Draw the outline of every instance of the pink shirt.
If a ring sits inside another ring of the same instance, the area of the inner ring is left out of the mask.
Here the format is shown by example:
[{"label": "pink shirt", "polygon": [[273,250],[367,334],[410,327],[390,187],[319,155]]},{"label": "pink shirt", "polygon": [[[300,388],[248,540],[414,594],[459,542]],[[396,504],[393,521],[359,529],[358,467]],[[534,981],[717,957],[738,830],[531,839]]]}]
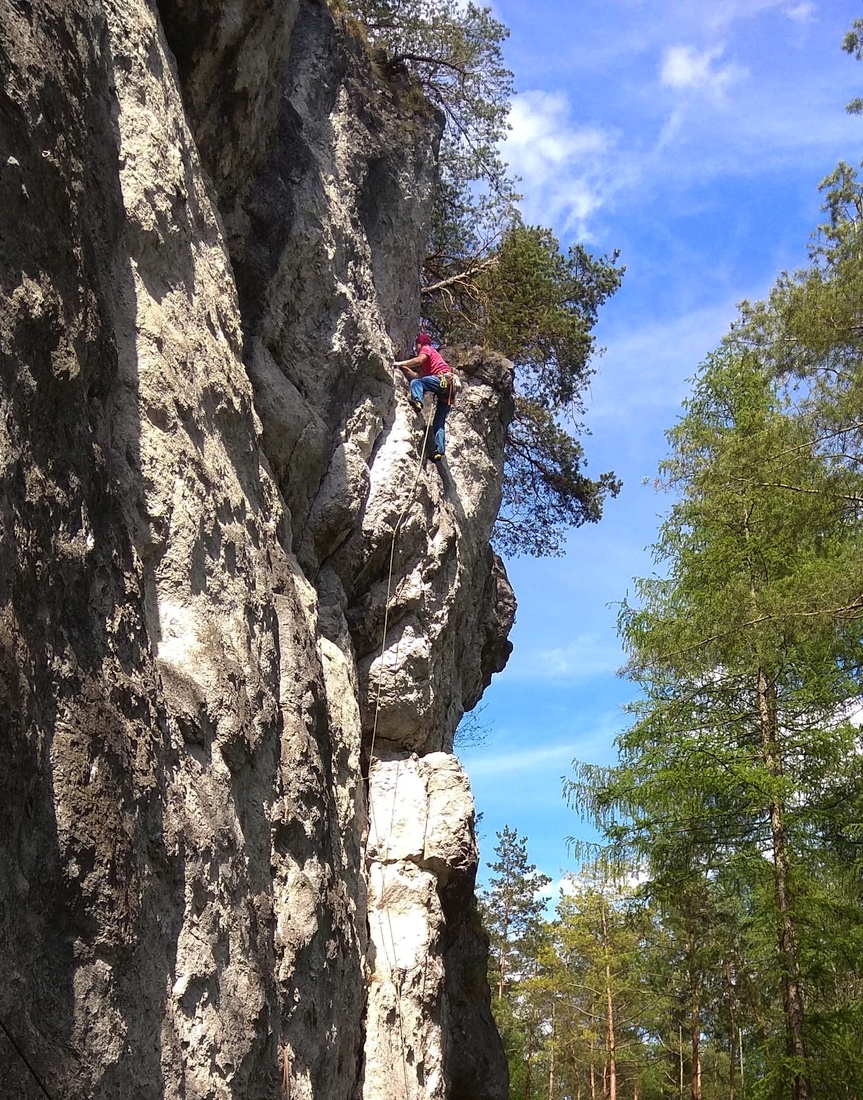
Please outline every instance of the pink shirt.
[{"label": "pink shirt", "polygon": [[425,360],[423,364],[424,376],[438,376],[451,373],[451,369],[444,359],[436,349],[430,345],[424,345],[418,354]]}]

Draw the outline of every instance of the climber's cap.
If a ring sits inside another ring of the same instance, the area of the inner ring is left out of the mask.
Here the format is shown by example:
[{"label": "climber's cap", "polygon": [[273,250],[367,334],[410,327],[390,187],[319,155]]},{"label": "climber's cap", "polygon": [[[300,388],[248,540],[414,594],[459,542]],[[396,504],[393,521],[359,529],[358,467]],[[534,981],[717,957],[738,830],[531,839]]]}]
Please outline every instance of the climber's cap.
[{"label": "climber's cap", "polygon": [[422,332],[417,335],[415,342],[416,346],[424,346],[431,345],[432,341],[429,335],[425,332]]}]

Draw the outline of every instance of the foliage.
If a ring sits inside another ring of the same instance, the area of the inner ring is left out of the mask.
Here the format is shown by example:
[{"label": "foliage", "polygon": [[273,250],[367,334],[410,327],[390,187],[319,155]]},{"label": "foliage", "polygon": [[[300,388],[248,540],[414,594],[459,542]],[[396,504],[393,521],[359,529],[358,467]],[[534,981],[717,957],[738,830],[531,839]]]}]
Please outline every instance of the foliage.
[{"label": "foliage", "polygon": [[555,555],[563,552],[565,528],[601,519],[603,501],[607,495],[616,496],[622,484],[613,473],[603,473],[598,480],[589,479],[582,472],[583,450],[577,439],[560,427],[553,414],[537,402],[517,396],[515,416],[508,429],[503,488],[503,506],[494,531],[493,541],[499,552],[512,554],[523,552],[538,555]]},{"label": "foliage", "polygon": [[548,230],[516,224],[510,229],[494,255],[494,261],[477,274],[472,286],[473,298],[457,297],[450,288],[426,289],[426,299],[450,339],[478,341],[514,360],[519,366],[520,391],[525,398],[549,408],[581,413],[582,390],[591,375],[590,362],[595,347],[592,331],[602,305],[619,287],[623,273],[616,265],[617,255],[595,259],[579,244],[564,255],[555,236]]},{"label": "foliage", "polygon": [[490,966],[493,978],[492,985],[497,992],[497,1000],[502,1000],[510,984],[522,976],[529,960],[533,958],[532,949],[539,932],[545,903],[541,893],[551,880],[537,871],[535,864],[528,863],[526,839],[508,826],[496,834],[498,842],[494,850],[497,858],[489,867],[493,873],[482,899],[486,926],[491,942]]},{"label": "foliage", "polygon": [[[545,999],[544,1049],[551,1099],[612,1093],[612,1076],[623,1095],[648,1100],[689,1095],[694,1100],[846,1100],[863,1094],[859,1041],[863,1030],[863,750],[861,711],[863,634],[863,189],[854,170],[843,163],[822,183],[826,218],[813,239],[807,268],[780,277],[766,302],[745,303],[728,336],[702,366],[670,441],[660,483],[673,497],[655,547],[655,572],[636,582],[635,597],[622,605],[618,623],[628,652],[627,672],[638,690],[613,766],[577,765],[565,788],[570,802],[599,829],[607,867],[619,875],[637,865],[643,884],[619,903],[595,904],[587,883],[561,905],[538,950],[536,975]],[[863,58],[863,21],[858,21],[845,46]],[[614,1012],[614,1044],[599,1004],[604,993]]]},{"label": "foliage", "polygon": [[545,900],[542,893],[551,880],[528,861],[527,840],[507,825],[497,835],[496,860],[488,865],[492,872],[488,888],[481,896],[481,911],[491,947],[489,959],[489,983],[492,989],[492,1007],[503,1041],[510,1072],[510,1096],[530,1100],[539,1013],[535,983],[537,963],[543,941]]},{"label": "foliage", "polygon": [[481,746],[487,743],[490,729],[489,723],[482,718],[486,707],[485,703],[464,714],[454,734],[454,750]]},{"label": "foliage", "polygon": [[481,257],[500,237],[500,229],[513,221],[517,198],[497,147],[506,133],[513,76],[503,63],[502,46],[510,31],[493,16],[490,8],[454,0],[351,0],[351,7],[365,25],[372,43],[386,50],[391,71],[406,64],[446,122],[439,157],[440,182],[437,190],[426,270],[429,281],[435,281],[455,261],[462,261],[465,256]]},{"label": "foliage", "polygon": [[[577,245],[564,257],[554,236],[546,230],[517,225],[507,233],[491,264],[476,277],[471,298],[453,296],[448,287],[438,293],[435,316],[442,317],[451,340],[477,340],[513,360],[517,367],[515,415],[508,429],[501,516],[495,531],[494,544],[503,553],[560,554],[566,529],[601,519],[603,500],[620,492],[620,481],[610,472],[594,480],[583,474],[584,450],[573,433],[582,431],[574,421],[583,411],[582,394],[591,374],[595,344],[592,332],[601,306],[619,287],[622,275],[614,257],[594,258]],[[560,426],[563,416],[571,429]]]},{"label": "foliage", "polygon": [[[681,421],[669,434],[673,452],[662,466],[666,486],[677,494],[656,546],[657,573],[636,583],[637,605],[623,604],[619,624],[629,655],[628,671],[642,695],[629,709],[635,723],[618,739],[621,760],[613,769],[580,768],[567,793],[604,828],[610,843],[648,862],[654,895],[666,899],[665,928],[688,944],[680,965],[689,975],[690,1073],[700,1072],[705,1000],[721,1006],[722,984],[709,995],[709,977],[719,966],[739,976],[726,982],[727,1013],[713,1012],[712,1032],[727,1044],[729,1074],[738,1040],[731,1012],[744,978],[737,952],[758,969],[758,982],[747,982],[748,1007],[759,1019],[760,1080],[783,1094],[808,1098],[825,1064],[841,1060],[843,1048],[815,1018],[856,1013],[855,991],[863,977],[855,959],[843,968],[844,993],[823,967],[829,955],[835,966],[841,938],[826,934],[816,914],[833,912],[845,894],[839,853],[826,838],[845,832],[859,806],[856,759],[861,738],[849,718],[860,692],[859,595],[863,587],[857,466],[822,451],[813,427],[813,391],[803,392],[798,408],[775,380],[775,356],[764,354],[767,326],[760,315],[757,340],[746,323],[737,328],[703,367]],[[729,940],[716,934],[719,911],[736,934]],[[729,906],[727,899],[742,896],[746,907]]]},{"label": "foliage", "polygon": [[[547,981],[558,1000],[557,1036],[567,1059],[557,1067],[571,1094],[589,1091],[591,1072],[607,1081],[610,1090],[631,1092],[642,1077],[649,1076],[652,1060],[645,1040],[658,1014],[656,1009],[663,998],[645,979],[642,964],[659,931],[650,908],[637,905],[635,890],[615,879],[601,863],[590,868],[577,879],[571,879],[566,893],[562,893],[550,932],[554,946],[548,960]],[[560,1042],[566,1034],[568,1043]]]},{"label": "foliage", "polygon": [[[853,21],[851,29],[845,35],[842,44],[842,49],[859,60],[863,59],[863,20],[857,19]],[[856,114],[863,113],[863,99],[858,97],[851,101],[846,108],[849,113]]]},{"label": "foliage", "polygon": [[593,257],[580,245],[563,254],[551,231],[522,225],[515,186],[500,157],[499,144],[506,132],[513,76],[503,63],[502,45],[509,33],[488,8],[453,0],[352,0],[352,8],[365,23],[372,43],[387,50],[390,70],[406,64],[445,119],[428,247],[423,270],[422,305],[426,326],[446,342],[478,343],[504,354],[516,363],[516,416],[508,434],[501,518],[493,542],[504,553],[561,554],[567,528],[600,519],[605,498],[616,495],[621,483],[609,472],[594,480],[583,474],[584,452],[576,437],[584,432],[578,420],[595,350],[592,333],[601,305],[618,289],[623,273],[614,257]]}]

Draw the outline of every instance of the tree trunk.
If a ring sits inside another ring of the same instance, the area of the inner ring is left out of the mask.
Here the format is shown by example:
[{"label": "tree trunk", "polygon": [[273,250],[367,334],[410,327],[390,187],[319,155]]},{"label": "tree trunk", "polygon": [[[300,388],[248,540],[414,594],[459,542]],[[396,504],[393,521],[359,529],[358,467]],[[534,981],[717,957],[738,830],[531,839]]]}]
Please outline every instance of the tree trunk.
[{"label": "tree trunk", "polygon": [[534,1050],[534,1044],[535,1022],[532,1015],[528,1027],[528,1045],[526,1066],[525,1085],[524,1100],[530,1100],[531,1096],[532,1082],[532,1061]]},{"label": "tree trunk", "polygon": [[549,1046],[549,1070],[548,1093],[548,1100],[553,1100],[555,1060],[555,1003],[552,999],[551,1012],[551,1032]]},{"label": "tree trunk", "polygon": [[692,1100],[702,1100],[702,1066],[700,1054],[700,1012],[697,1000],[691,1005],[690,1026],[691,1064],[690,1095]]},{"label": "tree trunk", "polygon": [[596,1100],[595,1064],[594,1055],[594,1051],[595,1049],[593,1037],[591,1037],[590,1075],[590,1090],[591,1100]]},{"label": "tree trunk", "polygon": [[501,927],[501,937],[498,972],[498,1002],[502,1002],[505,982],[505,967],[507,950],[508,928],[508,908],[505,908],[502,918]]},{"label": "tree trunk", "polygon": [[609,951],[607,920],[603,901],[600,908],[603,945],[605,960],[606,1003],[607,1017],[607,1030],[608,1084],[607,1095],[609,1100],[616,1100],[617,1096],[616,1069],[616,1039],[614,1021],[614,1012]]},{"label": "tree trunk", "polygon": [[[803,1032],[804,1008],[799,976],[797,937],[791,904],[789,859],[784,804],[776,798],[771,798],[769,804],[775,895],[780,921],[779,944],[782,979],[787,1051],[790,1056],[802,1059],[807,1056]],[[782,761],[778,738],[778,728],[774,690],[763,670],[758,670],[758,701],[763,763],[770,776],[777,779],[782,773]],[[807,1076],[799,1073],[794,1079],[793,1100],[811,1100],[811,1089]]]},{"label": "tree trunk", "polygon": [[696,964],[694,939],[691,932],[688,937],[687,948],[690,991],[690,1033],[691,1055],[691,1077],[690,1088],[691,1100],[702,1100],[702,1069],[700,1053],[700,1007],[698,974]]},{"label": "tree trunk", "polygon": [[730,962],[726,956],[725,963],[726,993],[727,993],[730,1043],[729,1052],[730,1057],[729,1066],[728,1100],[735,1100],[736,1074],[736,1041],[735,1032],[736,1022],[734,1004],[734,991],[731,976]]}]

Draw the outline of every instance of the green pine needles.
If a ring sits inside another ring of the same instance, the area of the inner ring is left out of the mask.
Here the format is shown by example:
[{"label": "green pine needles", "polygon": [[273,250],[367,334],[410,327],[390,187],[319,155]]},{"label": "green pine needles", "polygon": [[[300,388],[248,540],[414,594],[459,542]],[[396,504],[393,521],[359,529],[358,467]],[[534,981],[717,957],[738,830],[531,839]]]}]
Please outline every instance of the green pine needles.
[{"label": "green pine needles", "polygon": [[567,786],[569,799],[604,831],[608,853],[643,869],[645,903],[657,907],[664,930],[685,947],[678,998],[690,1025],[685,1062],[693,1097],[709,1094],[701,1075],[706,1049],[724,1052],[724,1089],[741,1088],[741,1052],[746,1034],[748,1097],[850,1097],[863,1093],[863,1073],[850,1036],[863,1034],[863,892],[860,873],[863,826],[860,713],[863,652],[863,541],[860,431],[863,414],[859,344],[863,327],[860,190],[853,172],[842,166],[825,184],[829,222],[813,241],[812,267],[779,280],[769,302],[744,306],[730,334],[701,367],[679,423],[668,433],[671,451],[661,468],[662,485],[674,498],[654,549],[656,573],[635,583],[635,598],[622,604],[618,624],[628,653],[627,673],[640,693],[629,709],[633,722],[618,739],[619,763],[604,770],[581,764]]},{"label": "green pine needles", "polygon": [[371,43],[386,50],[390,72],[406,65],[445,123],[439,151],[439,174],[422,277],[422,309],[430,329],[447,343],[479,344],[505,355],[515,363],[516,413],[507,437],[502,508],[493,543],[502,553],[544,555],[562,554],[567,529],[600,519],[605,500],[618,494],[621,482],[610,472],[587,478],[581,436],[582,395],[593,370],[596,349],[592,332],[602,305],[619,287],[623,273],[616,255],[595,258],[579,245],[563,252],[550,229],[524,226],[518,208],[517,182],[508,175],[499,147],[507,131],[513,76],[504,64],[502,49],[509,32],[488,7],[452,0],[350,0],[350,8],[364,23]]}]

